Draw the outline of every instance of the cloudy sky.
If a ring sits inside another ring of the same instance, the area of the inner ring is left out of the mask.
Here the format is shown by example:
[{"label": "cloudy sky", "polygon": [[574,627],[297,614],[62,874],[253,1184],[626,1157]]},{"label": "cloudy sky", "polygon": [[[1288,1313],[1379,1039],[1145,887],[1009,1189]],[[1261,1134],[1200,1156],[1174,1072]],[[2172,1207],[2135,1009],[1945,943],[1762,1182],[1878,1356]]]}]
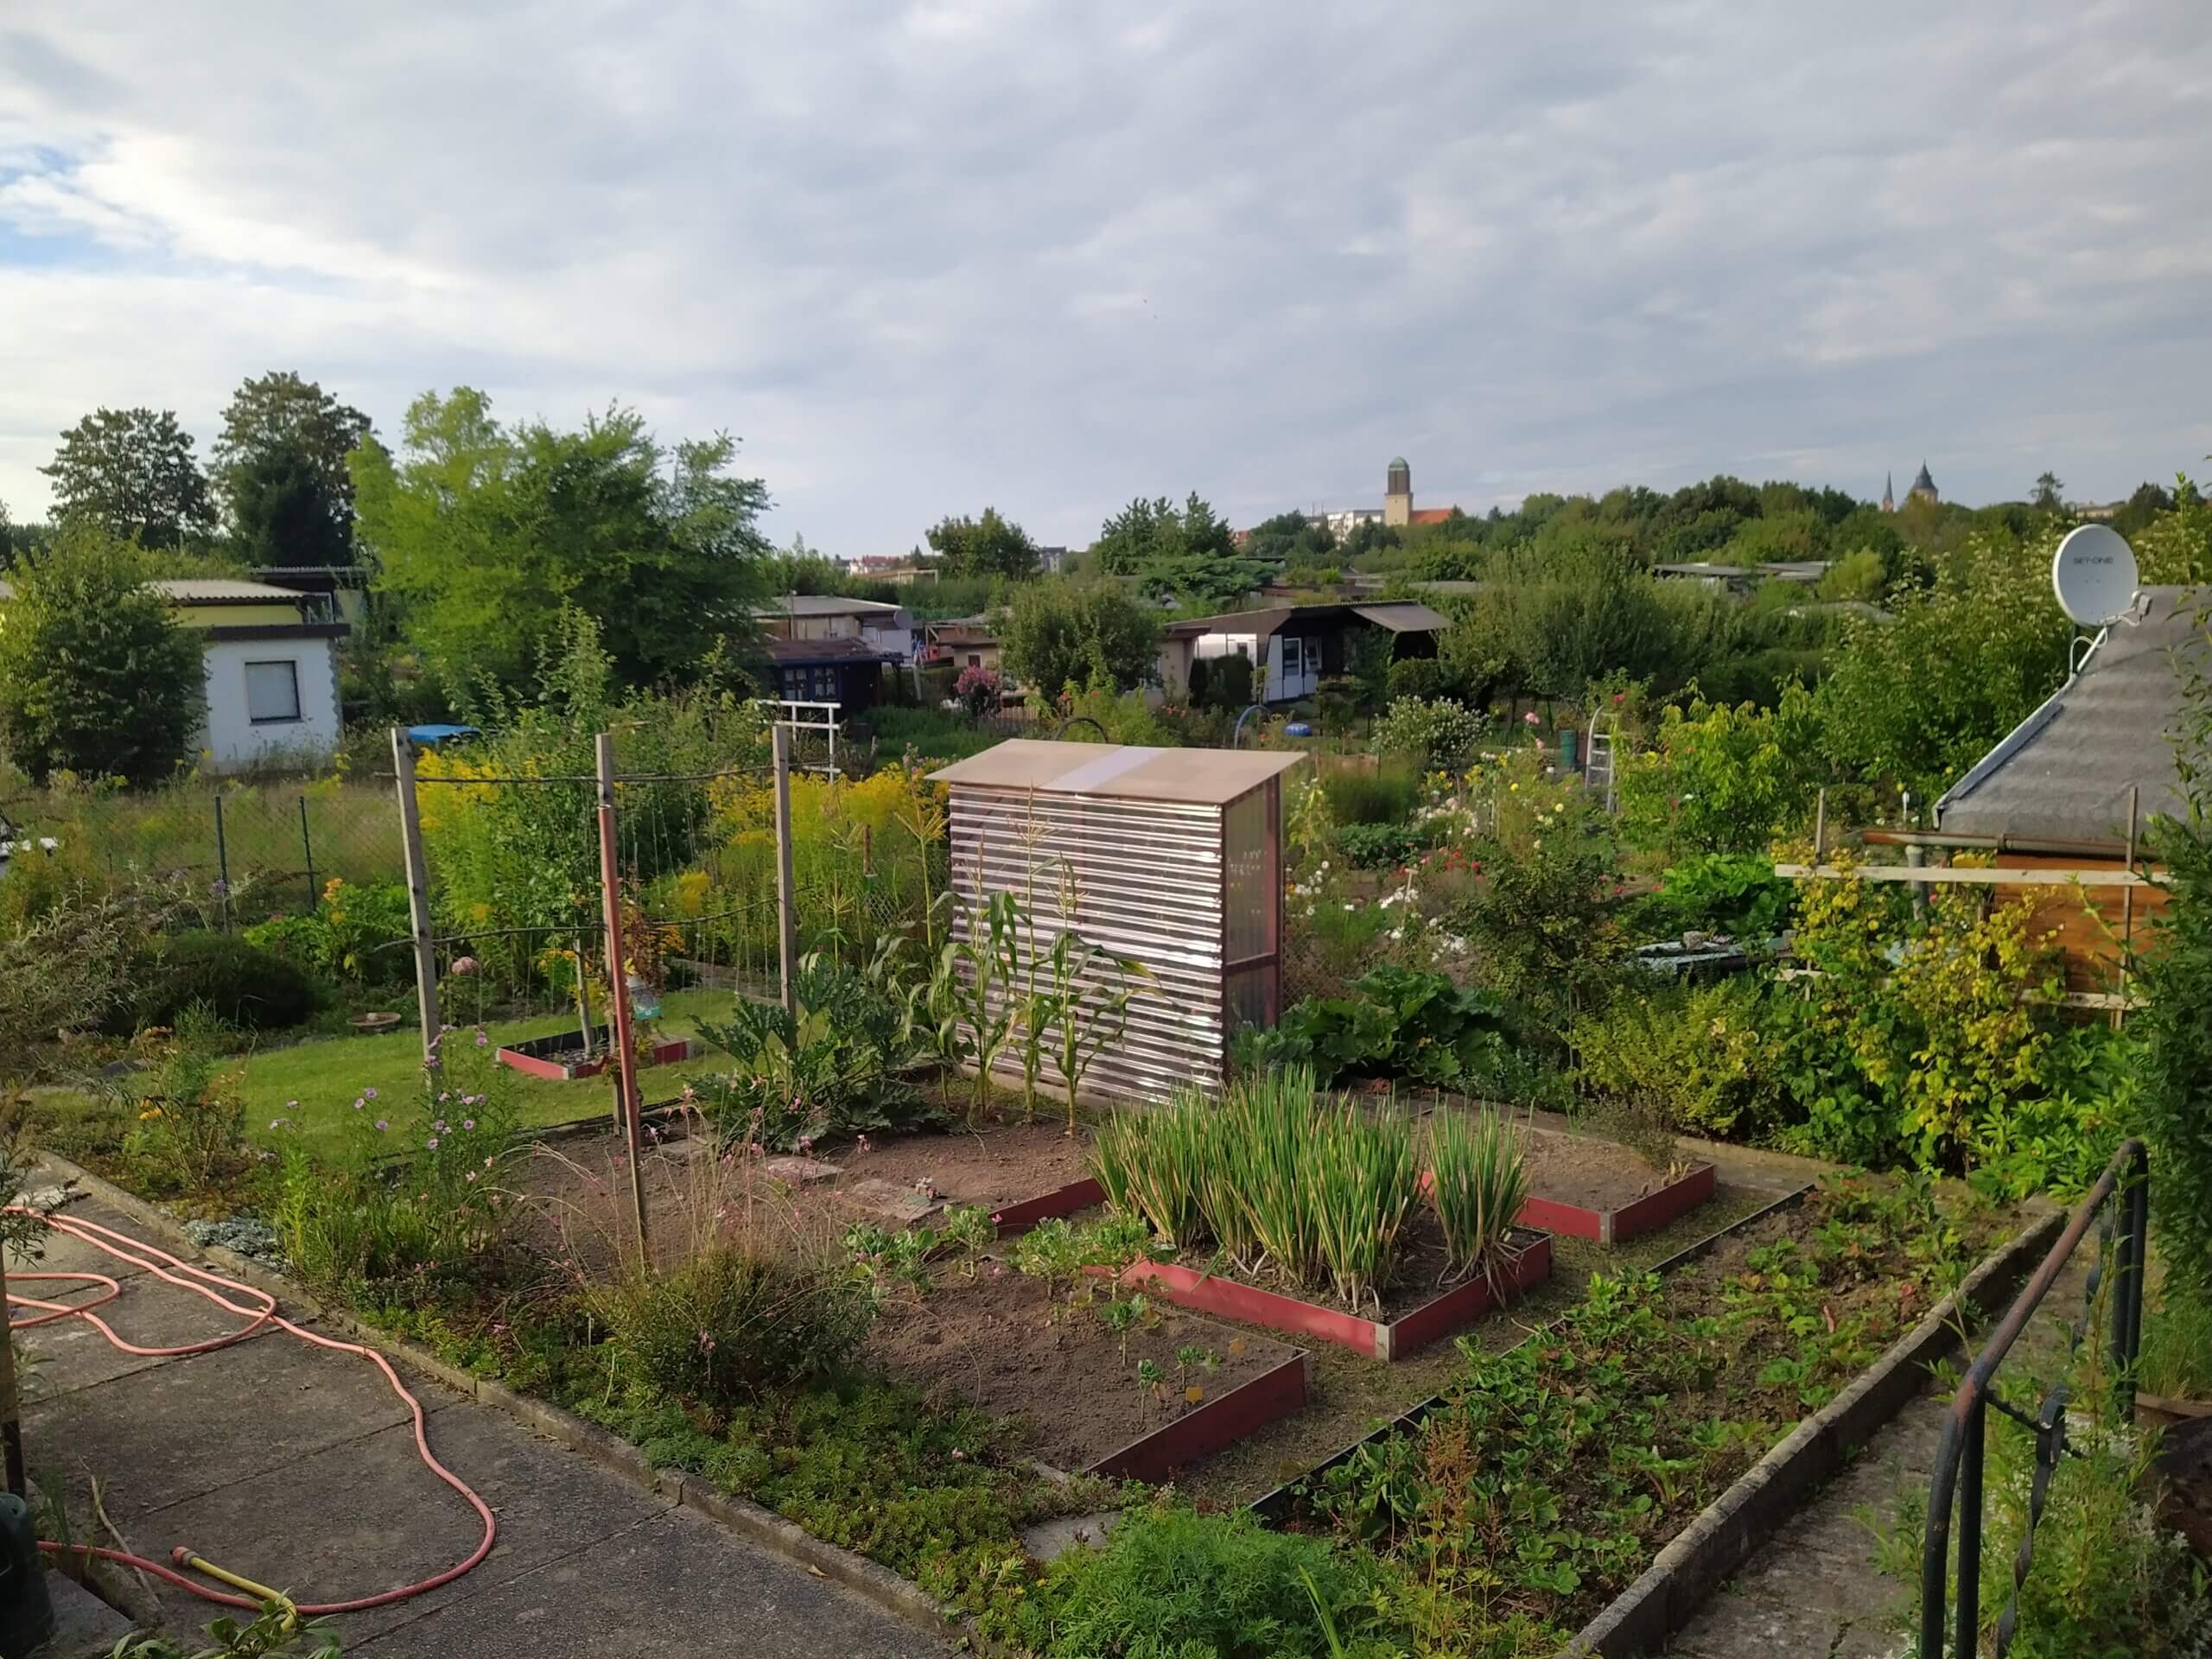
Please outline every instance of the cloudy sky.
[{"label": "cloudy sky", "polygon": [[2048,466],[2081,498],[2201,467],[2212,442],[2212,12],[2202,0],[1980,0],[1980,3],[1317,3],[1306,0],[636,0],[636,3],[396,0],[341,8],[277,0],[16,0],[0,16],[0,496],[18,520],[41,516],[55,434],[96,404],[173,406],[205,443],[243,376],[296,367],[395,429],[411,395],[461,382],[486,388],[502,413],[572,422],[613,399],[638,405],[667,436],[728,429],[777,501],[771,529],[842,555],[903,550],[937,516],[995,503],[1047,541],[1082,542],[1128,496],[1201,490],[1240,523],[1293,505],[1376,504],[1390,454],[1411,458],[1418,503],[1483,509],[1535,490],[1676,484],[1719,471],[1832,483],[1870,498],[1926,458],[1946,493],[1971,501],[2017,496]]}]

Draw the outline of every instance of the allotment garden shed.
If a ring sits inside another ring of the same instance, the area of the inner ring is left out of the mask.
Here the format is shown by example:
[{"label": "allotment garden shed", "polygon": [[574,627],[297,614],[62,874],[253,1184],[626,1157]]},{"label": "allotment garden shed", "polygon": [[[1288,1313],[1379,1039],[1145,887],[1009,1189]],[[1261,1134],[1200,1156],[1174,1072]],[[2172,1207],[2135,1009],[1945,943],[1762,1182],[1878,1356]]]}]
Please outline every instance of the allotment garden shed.
[{"label": "allotment garden shed", "polygon": [[1281,776],[1304,759],[1296,753],[1156,747],[1013,739],[931,775],[949,786],[951,885],[963,918],[996,893],[1014,892],[1031,911],[1039,956],[1065,927],[1111,956],[1141,963],[1146,972],[1121,1032],[1101,1049],[1084,1086],[1093,1096],[1159,1101],[1182,1085],[1219,1088],[1230,1037],[1240,1025],[1273,1026],[1281,1010],[1283,883]]}]

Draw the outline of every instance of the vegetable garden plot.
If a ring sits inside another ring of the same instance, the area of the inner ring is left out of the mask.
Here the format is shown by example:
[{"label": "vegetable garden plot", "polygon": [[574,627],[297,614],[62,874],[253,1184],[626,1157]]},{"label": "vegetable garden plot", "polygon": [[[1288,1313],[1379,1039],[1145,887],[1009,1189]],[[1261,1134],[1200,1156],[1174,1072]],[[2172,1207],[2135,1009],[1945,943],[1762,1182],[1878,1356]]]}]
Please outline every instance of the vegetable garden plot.
[{"label": "vegetable garden plot", "polygon": [[1592,1137],[1532,1128],[1527,1135],[1525,1160],[1529,1195],[1518,1215],[1522,1224],[1611,1246],[1661,1228],[1713,1198],[1718,1173],[1710,1160],[1656,1169],[1630,1148]]}]

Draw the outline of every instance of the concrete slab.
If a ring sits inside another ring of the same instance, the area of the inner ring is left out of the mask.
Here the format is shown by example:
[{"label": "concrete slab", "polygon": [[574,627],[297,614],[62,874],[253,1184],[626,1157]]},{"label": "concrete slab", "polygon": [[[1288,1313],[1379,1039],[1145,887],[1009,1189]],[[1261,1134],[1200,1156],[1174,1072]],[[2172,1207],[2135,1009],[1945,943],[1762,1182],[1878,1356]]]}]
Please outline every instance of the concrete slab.
[{"label": "concrete slab", "polygon": [[770,1157],[760,1165],[760,1172],[773,1179],[794,1185],[806,1185],[834,1179],[842,1173],[842,1166],[815,1159],[794,1155]]},{"label": "concrete slab", "polygon": [[1100,1511],[1076,1516],[1057,1518],[1035,1524],[1023,1530],[1020,1540],[1027,1553],[1039,1562],[1049,1562],[1070,1548],[1092,1547],[1103,1542],[1121,1518],[1116,1511]]},{"label": "concrete slab", "polygon": [[54,1637],[32,1652],[31,1659],[105,1659],[118,1641],[132,1633],[133,1624],[79,1584],[59,1573],[49,1571],[45,1576],[48,1591],[57,1619]]},{"label": "concrete slab", "polygon": [[[465,1559],[480,1539],[480,1521],[471,1506],[422,1465],[410,1425],[403,1424],[143,1516],[126,1528],[134,1550],[160,1559],[175,1545],[188,1544],[208,1559],[315,1603],[354,1599],[425,1580]],[[671,1509],[672,1503],[580,1459],[499,1414],[470,1407],[441,1413],[430,1421],[431,1450],[493,1506],[499,1528],[493,1553],[464,1580],[407,1602],[340,1618],[340,1633],[347,1646],[466,1598],[478,1596]],[[200,1606],[190,1595],[162,1585],[162,1603],[173,1624],[190,1624]]]},{"label": "concrete slab", "polygon": [[928,1218],[944,1207],[943,1200],[909,1188],[897,1186],[884,1179],[871,1178],[854,1183],[841,1192],[840,1197],[855,1206],[901,1226],[910,1225]]},{"label": "concrete slab", "polygon": [[537,1659],[670,1659],[751,1652],[785,1659],[937,1659],[955,1651],[949,1643],[734,1537],[700,1516],[677,1509],[485,1593],[475,1594],[346,1649],[348,1659],[492,1659],[509,1655]]},{"label": "concrete slab", "polygon": [[[24,1436],[34,1468],[87,1471],[102,1478],[108,1511],[118,1522],[206,1492],[410,1419],[408,1410],[370,1362],[315,1347],[277,1332],[207,1354],[166,1361],[41,1402],[24,1413]],[[105,1346],[96,1334],[72,1321],[29,1333],[41,1352],[48,1342],[74,1341],[78,1328]],[[441,1411],[457,1397],[428,1381],[413,1385],[427,1411]]]},{"label": "concrete slab", "polygon": [[[161,1357],[132,1355],[113,1345],[101,1332],[83,1319],[67,1319],[34,1327],[25,1334],[32,1361],[23,1379],[25,1398],[34,1403],[170,1363]],[[122,1295],[94,1310],[124,1340],[143,1347],[186,1346],[205,1341],[250,1323],[197,1295],[144,1274],[118,1277]],[[106,1292],[93,1284],[42,1284],[10,1276],[10,1290],[72,1306],[92,1306]],[[247,1340],[264,1340],[265,1331]]]}]

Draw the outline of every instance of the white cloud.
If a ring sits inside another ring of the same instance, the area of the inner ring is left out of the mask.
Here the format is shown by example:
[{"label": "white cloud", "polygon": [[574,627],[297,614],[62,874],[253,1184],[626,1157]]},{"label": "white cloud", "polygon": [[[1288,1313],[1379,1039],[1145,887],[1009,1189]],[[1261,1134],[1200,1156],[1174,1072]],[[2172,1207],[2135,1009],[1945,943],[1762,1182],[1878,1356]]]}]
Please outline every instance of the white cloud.
[{"label": "white cloud", "polygon": [[1386,457],[1408,454],[1422,499],[1483,506],[1529,492],[1774,469],[1869,493],[1925,453],[1950,493],[2014,494],[2046,464],[2082,493],[2114,493],[2204,454],[2212,332],[2212,184],[2202,163],[2212,54],[2198,0],[1974,8],[1751,8],[1707,0],[1635,12],[1599,4],[1332,6],[1320,0],[969,1],[880,7],[395,3],[349,12],[259,0],[219,8],[60,9],[0,38],[0,499],[36,514],[55,432],[98,403],[170,405],[205,435],[240,378],[296,366],[393,426],[415,391],[466,381],[510,412],[569,419],[618,397],[671,433],[730,429],[778,499],[775,529],[842,552],[905,548],[939,514],[996,502],[1047,539],[1083,541],[1129,494],[1205,491],[1235,517],[1376,495]]}]

